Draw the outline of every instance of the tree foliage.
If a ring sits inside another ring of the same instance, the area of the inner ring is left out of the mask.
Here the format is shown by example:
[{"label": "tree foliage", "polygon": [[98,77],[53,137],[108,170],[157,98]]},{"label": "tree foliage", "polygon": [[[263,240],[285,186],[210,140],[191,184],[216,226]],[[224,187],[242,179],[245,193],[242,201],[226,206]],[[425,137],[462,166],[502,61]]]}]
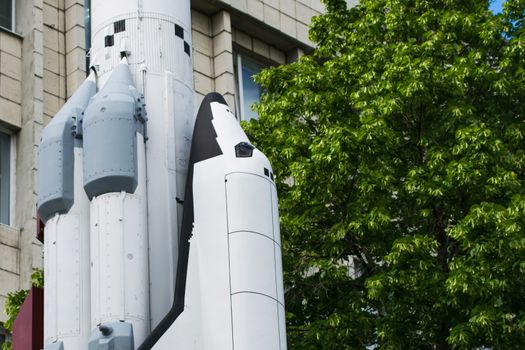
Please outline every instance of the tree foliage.
[{"label": "tree foliage", "polygon": [[252,141],[269,156],[278,178],[285,275],[288,338],[291,349],[471,349],[487,347],[494,349],[520,349],[525,343],[525,45],[524,22],[525,0],[507,0],[503,14],[496,15],[488,10],[488,0],[362,0],[359,5],[349,10],[344,0],[325,0],[326,13],[313,19],[309,37],[318,46],[312,55],[302,57],[298,62],[266,70],[257,77],[265,92],[257,109],[261,119],[245,124]]}]

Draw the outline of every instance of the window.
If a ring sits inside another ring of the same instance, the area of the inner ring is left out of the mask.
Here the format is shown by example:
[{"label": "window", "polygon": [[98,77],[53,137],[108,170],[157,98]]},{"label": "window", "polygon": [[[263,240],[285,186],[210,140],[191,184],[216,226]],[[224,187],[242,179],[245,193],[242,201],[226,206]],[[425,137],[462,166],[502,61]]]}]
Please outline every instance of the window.
[{"label": "window", "polygon": [[236,80],[237,88],[236,109],[241,120],[249,120],[253,118],[258,118],[258,114],[250,108],[254,103],[258,102],[261,94],[261,87],[253,80],[253,76],[261,71],[266,66],[253,59],[237,53],[234,61],[235,65]]},{"label": "window", "polygon": [[0,26],[5,28],[11,31],[14,31],[14,18],[15,5],[14,0],[0,0]]},{"label": "window", "polygon": [[11,178],[10,173],[11,169],[10,165],[11,157],[11,136],[5,133],[0,132],[0,223],[8,225],[10,224],[10,182]]}]

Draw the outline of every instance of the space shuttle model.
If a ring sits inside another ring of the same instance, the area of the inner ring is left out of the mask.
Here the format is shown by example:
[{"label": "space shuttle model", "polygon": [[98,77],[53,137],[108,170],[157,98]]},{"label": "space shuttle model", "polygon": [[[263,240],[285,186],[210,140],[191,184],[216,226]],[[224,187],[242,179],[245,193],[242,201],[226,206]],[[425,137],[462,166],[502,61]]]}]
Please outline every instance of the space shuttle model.
[{"label": "space shuttle model", "polygon": [[132,350],[136,349],[233,350],[286,350],[286,341],[280,234],[274,173],[266,157],[250,143],[222,96],[214,92],[206,95],[195,117],[191,48],[190,0],[155,0],[139,1],[91,0],[91,73],[43,131],[38,152],[38,214],[45,224],[44,261],[44,350]]}]

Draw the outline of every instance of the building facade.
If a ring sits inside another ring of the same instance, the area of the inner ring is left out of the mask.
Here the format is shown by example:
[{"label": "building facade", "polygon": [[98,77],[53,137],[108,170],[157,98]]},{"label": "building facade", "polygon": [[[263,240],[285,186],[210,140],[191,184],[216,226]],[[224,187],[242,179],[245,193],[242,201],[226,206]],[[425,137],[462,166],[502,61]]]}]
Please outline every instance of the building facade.
[{"label": "building facade", "polygon": [[[36,157],[41,131],[86,77],[86,37],[84,0],[0,0],[0,324],[5,321],[4,304],[7,292],[29,288],[32,268],[42,268],[42,244],[37,240],[36,193]],[[192,55],[197,107],[207,92],[216,91],[221,93],[240,119],[246,120],[257,116],[249,106],[259,98],[259,88],[250,77],[264,67],[292,62],[311,50],[313,45],[308,38],[308,26],[312,17],[323,12],[323,5],[317,0],[192,0]],[[0,326],[0,344],[6,336]]]}]

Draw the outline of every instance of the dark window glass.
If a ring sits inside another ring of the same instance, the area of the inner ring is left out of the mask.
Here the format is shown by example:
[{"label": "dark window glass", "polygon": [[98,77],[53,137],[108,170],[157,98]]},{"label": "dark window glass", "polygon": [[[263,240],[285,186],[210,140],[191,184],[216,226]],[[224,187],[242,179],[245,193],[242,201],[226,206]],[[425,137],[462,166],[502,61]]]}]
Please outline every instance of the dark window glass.
[{"label": "dark window glass", "polygon": [[237,99],[241,120],[249,120],[253,118],[258,118],[258,114],[254,111],[251,108],[253,104],[259,102],[261,91],[260,86],[254,81],[253,76],[260,72],[265,66],[246,56],[237,53],[237,58],[234,63],[236,67],[235,71],[237,80]]},{"label": "dark window glass", "polygon": [[10,135],[0,132],[0,223],[9,225],[10,200],[9,202],[10,196]]},{"label": "dark window glass", "polygon": [[12,12],[13,8],[12,7],[13,3],[12,0],[0,0],[0,26],[1,26],[10,30],[12,30],[12,24],[13,26],[12,17]]}]

